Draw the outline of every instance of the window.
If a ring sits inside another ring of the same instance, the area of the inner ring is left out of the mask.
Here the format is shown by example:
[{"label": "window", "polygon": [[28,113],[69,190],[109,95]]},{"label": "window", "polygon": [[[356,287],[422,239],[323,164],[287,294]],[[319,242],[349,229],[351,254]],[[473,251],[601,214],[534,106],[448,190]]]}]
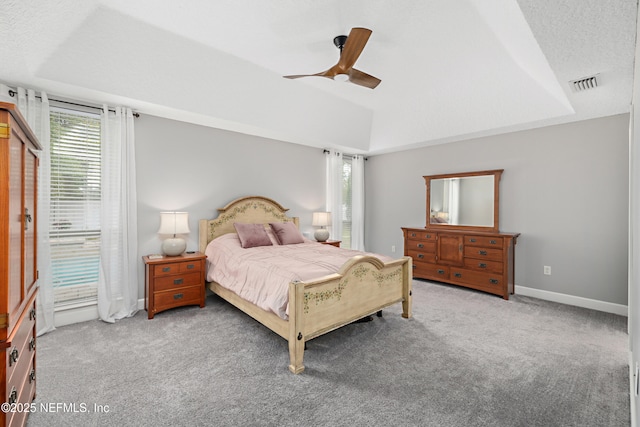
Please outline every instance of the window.
[{"label": "window", "polygon": [[50,197],[50,244],[52,268],[52,276],[56,308],[69,304],[92,303],[96,302],[100,251],[101,158],[100,139],[101,120],[99,115],[52,107],[50,114],[51,136],[50,152],[51,168]]},{"label": "window", "polygon": [[343,165],[342,169],[343,173],[342,175],[343,179],[342,199],[342,238],[341,247],[346,248],[351,248],[351,240],[352,218],[351,210],[352,204],[352,158],[349,156],[343,155]]}]

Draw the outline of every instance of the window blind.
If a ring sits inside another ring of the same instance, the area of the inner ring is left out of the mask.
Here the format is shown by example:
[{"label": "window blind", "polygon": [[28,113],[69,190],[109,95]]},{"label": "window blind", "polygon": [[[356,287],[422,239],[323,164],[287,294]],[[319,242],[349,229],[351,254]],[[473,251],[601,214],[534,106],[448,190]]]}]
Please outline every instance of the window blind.
[{"label": "window blind", "polygon": [[100,135],[101,123],[99,115],[52,107],[50,114],[51,132],[50,155],[51,164],[50,203],[50,245],[52,265],[52,275],[56,305],[95,300],[97,293],[97,287],[100,251],[101,154],[100,147]]}]

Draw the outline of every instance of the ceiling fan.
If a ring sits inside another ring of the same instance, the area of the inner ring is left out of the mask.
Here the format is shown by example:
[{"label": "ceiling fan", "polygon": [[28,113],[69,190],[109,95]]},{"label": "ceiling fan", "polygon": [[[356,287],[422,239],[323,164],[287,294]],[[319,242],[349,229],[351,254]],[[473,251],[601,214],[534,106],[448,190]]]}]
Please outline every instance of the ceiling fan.
[{"label": "ceiling fan", "polygon": [[319,76],[341,81],[346,81],[369,88],[374,89],[382,80],[358,70],[353,67],[364,48],[372,32],[370,29],[356,27],[351,30],[349,36],[342,35],[335,37],[333,41],[335,46],[340,49],[340,58],[337,64],[325,71],[316,74],[300,75],[289,75],[284,77],[290,79],[313,76]]}]

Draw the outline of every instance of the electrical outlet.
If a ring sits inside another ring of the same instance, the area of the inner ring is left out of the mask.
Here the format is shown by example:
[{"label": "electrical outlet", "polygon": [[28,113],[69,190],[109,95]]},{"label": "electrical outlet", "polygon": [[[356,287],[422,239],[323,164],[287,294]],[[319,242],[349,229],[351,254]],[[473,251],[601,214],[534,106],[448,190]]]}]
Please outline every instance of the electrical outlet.
[{"label": "electrical outlet", "polygon": [[551,275],[551,267],[549,266],[544,266],[544,275]]},{"label": "electrical outlet", "polygon": [[391,252],[394,253],[396,252],[396,248],[395,245],[392,245],[391,248]]}]

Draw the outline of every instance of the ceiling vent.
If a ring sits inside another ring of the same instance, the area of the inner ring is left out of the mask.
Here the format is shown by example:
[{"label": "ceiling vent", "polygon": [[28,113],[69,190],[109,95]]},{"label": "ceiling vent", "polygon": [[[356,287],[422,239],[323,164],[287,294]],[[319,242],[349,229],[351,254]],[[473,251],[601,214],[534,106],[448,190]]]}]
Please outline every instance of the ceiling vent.
[{"label": "ceiling vent", "polygon": [[598,85],[597,78],[598,74],[569,82],[574,92],[579,92],[587,90],[596,88]]}]

